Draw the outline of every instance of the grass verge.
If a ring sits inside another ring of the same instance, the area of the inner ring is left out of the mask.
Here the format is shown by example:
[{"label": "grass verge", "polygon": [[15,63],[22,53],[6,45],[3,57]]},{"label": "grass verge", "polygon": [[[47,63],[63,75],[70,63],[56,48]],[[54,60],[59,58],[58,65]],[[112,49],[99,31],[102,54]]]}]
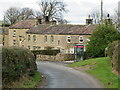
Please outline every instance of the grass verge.
[{"label": "grass verge", "polygon": [[39,85],[42,80],[42,75],[38,72],[37,71],[33,77],[27,76],[25,76],[18,81],[13,83],[12,83],[11,87],[14,88],[35,88]]},{"label": "grass verge", "polygon": [[[98,58],[90,59],[83,61],[78,62],[68,65],[70,67],[78,67],[82,69],[84,69],[84,71],[92,75],[102,82],[107,88],[119,88],[118,85],[118,76],[112,72],[112,67],[110,62],[110,58],[106,57],[102,57],[104,58]],[[88,69],[85,69],[86,68]]]}]

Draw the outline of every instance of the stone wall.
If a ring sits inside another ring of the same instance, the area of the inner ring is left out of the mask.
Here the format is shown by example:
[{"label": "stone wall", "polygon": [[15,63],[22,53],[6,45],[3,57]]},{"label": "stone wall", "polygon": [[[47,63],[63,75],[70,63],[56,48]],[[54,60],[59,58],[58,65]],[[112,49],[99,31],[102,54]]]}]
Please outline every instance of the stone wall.
[{"label": "stone wall", "polygon": [[65,61],[74,60],[75,58],[73,54],[57,54],[56,56],[46,55],[39,55],[35,56],[37,57],[37,60],[44,61]]}]

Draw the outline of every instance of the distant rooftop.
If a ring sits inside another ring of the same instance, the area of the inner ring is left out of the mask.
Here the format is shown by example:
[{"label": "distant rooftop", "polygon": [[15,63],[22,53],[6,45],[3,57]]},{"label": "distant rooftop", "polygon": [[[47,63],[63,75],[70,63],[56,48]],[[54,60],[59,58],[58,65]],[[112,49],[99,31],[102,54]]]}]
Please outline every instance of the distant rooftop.
[{"label": "distant rooftop", "polygon": [[35,26],[36,24],[36,20],[24,20],[17,22],[17,23],[12,25],[11,27],[10,25],[10,29],[29,29]]}]

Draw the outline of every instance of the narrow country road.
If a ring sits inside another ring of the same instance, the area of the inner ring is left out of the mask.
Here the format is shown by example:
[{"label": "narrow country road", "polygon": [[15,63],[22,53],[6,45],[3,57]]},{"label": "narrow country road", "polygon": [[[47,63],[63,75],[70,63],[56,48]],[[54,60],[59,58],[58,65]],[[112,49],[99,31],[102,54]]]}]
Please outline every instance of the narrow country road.
[{"label": "narrow country road", "polygon": [[47,62],[37,61],[38,71],[42,73],[46,78],[46,85],[42,88],[104,88],[104,86],[98,81],[92,77],[88,75],[87,74],[73,69],[68,67],[63,66],[65,65],[60,64],[56,63],[58,64],[51,62]]}]

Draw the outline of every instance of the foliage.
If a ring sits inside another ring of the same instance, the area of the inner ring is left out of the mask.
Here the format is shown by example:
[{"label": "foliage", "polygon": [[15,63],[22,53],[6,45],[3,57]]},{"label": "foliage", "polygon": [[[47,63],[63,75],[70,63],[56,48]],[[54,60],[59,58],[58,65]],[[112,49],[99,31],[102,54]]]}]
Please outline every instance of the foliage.
[{"label": "foliage", "polygon": [[35,58],[33,54],[28,50],[23,48],[19,48],[15,47],[16,48],[12,47],[3,47],[2,50],[2,58],[3,56],[2,63],[2,75],[3,87],[10,83],[15,82],[13,81],[19,80],[19,78],[26,74],[30,76],[34,75],[35,71],[36,73],[37,67],[35,62]]},{"label": "foliage", "polygon": [[116,40],[119,40],[120,38],[120,33],[115,29],[114,25],[100,24],[102,25],[98,25],[95,30],[91,37],[90,38],[90,42],[88,42],[87,49],[87,53],[89,57],[102,57],[106,54],[104,54],[105,48],[107,48],[108,44]]},{"label": "foliage", "polygon": [[[76,67],[80,68],[86,72],[92,75],[102,82],[103,82],[104,85],[108,88],[119,88],[118,85],[118,76],[112,72],[112,66],[111,68],[110,58],[106,57],[102,57],[104,58],[96,58],[90,59],[83,61],[78,62],[68,65],[68,66],[72,67]],[[85,68],[89,67],[88,68],[88,69]]]},{"label": "foliage", "polygon": [[11,25],[14,24],[20,20],[25,20],[33,18],[33,10],[29,8],[24,8],[20,9],[20,8],[13,7],[8,9],[7,9],[5,13],[5,21]]},{"label": "foliage", "polygon": [[[108,45],[108,48],[107,53],[109,57],[110,57],[112,61],[112,65],[113,69],[114,70],[118,72],[119,72],[120,69],[119,67],[120,65],[120,41],[114,41],[114,42]],[[120,73],[119,73],[119,74],[120,74]]]},{"label": "foliage", "polygon": [[35,72],[35,75],[33,77],[27,76],[23,76],[20,80],[13,83],[11,83],[13,84],[8,87],[10,88],[36,88],[40,83],[42,79],[42,75],[38,72]]}]

